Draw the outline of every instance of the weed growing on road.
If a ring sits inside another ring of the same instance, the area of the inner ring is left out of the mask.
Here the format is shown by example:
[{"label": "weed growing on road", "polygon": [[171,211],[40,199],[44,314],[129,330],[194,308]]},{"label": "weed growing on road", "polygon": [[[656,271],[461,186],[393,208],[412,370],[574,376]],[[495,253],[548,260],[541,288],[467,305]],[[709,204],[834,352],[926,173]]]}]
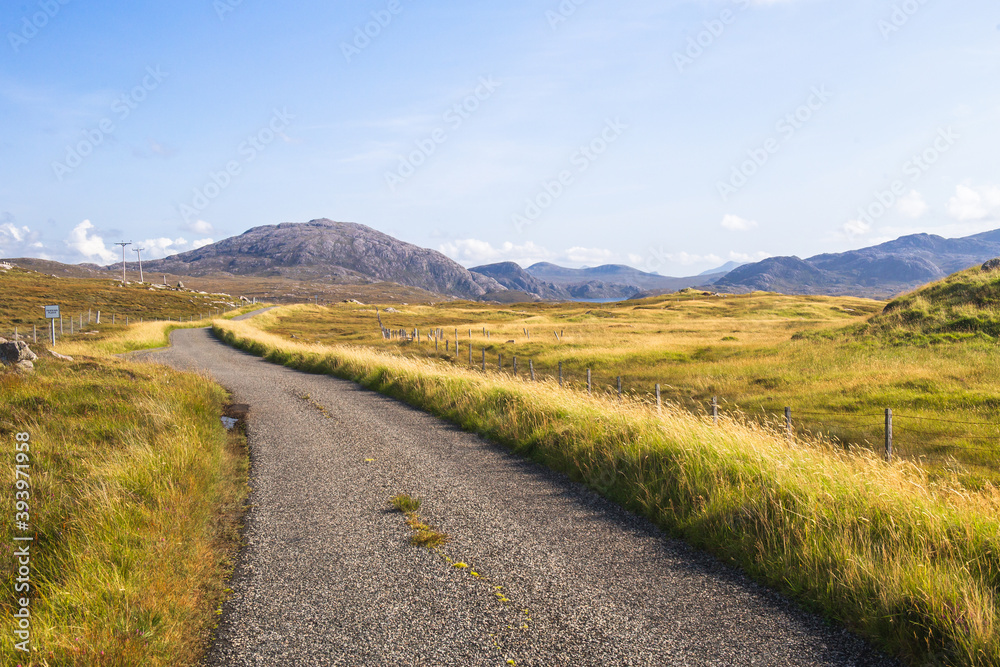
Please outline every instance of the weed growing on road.
[{"label": "weed growing on road", "polygon": [[393,507],[405,515],[408,524],[412,531],[411,543],[417,546],[433,549],[448,541],[448,535],[423,522],[417,513],[422,503],[420,499],[404,494],[397,494],[390,502]]},{"label": "weed growing on road", "polygon": [[405,494],[397,494],[391,501],[392,506],[401,512],[407,515],[419,511],[422,502],[419,498],[415,498]]}]

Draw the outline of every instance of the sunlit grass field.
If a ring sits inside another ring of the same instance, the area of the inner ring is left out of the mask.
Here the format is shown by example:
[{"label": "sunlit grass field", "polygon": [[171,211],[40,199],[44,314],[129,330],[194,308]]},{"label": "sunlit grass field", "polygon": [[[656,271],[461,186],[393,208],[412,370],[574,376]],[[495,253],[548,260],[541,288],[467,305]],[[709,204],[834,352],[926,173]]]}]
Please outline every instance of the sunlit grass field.
[{"label": "sunlit grass field", "polygon": [[[679,405],[665,405],[660,412],[637,392],[621,397],[607,391],[589,396],[581,386],[561,386],[551,377],[532,382],[507,370],[480,370],[453,359],[437,359],[416,344],[382,343],[354,326],[371,324],[374,311],[344,306],[337,322],[346,341],[340,344],[310,342],[324,334],[333,338],[331,314],[307,306],[282,309],[247,322],[216,322],[213,328],[222,340],[279,364],[349,379],[452,421],[583,482],[620,504],[647,516],[672,533],[740,567],[758,579],[865,636],[912,665],[1000,665],[1000,618],[995,598],[1000,575],[1000,493],[989,483],[974,491],[944,468],[931,473],[907,459],[886,463],[876,452],[808,434],[789,441],[784,430],[734,412],[722,415],[718,424]],[[730,322],[727,329],[757,336],[760,348],[777,347],[800,327],[783,329],[778,317],[769,325]],[[541,306],[550,335],[554,317],[566,316],[565,346],[594,323],[569,321],[585,312],[581,306]],[[472,310],[492,336],[515,333],[507,314],[489,319],[490,307],[448,306],[456,325],[463,308]],[[859,320],[861,316],[837,315],[805,321],[807,330]],[[716,337],[722,324],[696,321],[684,329]],[[820,313],[827,300],[809,300],[797,313]],[[416,317],[429,312],[440,324],[445,314],[421,307],[398,315]],[[713,303],[693,307],[709,320]],[[610,312],[635,305],[604,307]]]},{"label": "sunlit grass field", "polygon": [[[171,329],[209,325],[209,321],[191,322],[197,311],[191,295],[110,286],[108,293],[131,295],[147,316],[171,317],[174,322],[110,323],[111,318],[84,328],[90,333],[62,336],[53,350],[74,357],[72,362],[48,356],[42,339],[31,347],[42,355],[33,374],[19,374],[0,367],[0,443],[4,443],[8,482],[0,499],[0,602],[0,664],[43,666],[197,665],[216,623],[239,540],[239,525],[247,492],[248,459],[244,437],[239,431],[227,432],[219,420],[228,397],[223,389],[206,378],[156,365],[133,363],[112,355],[166,345]],[[15,527],[15,435],[30,434],[31,613],[31,653],[16,651],[13,643],[15,592],[14,535],[26,535]],[[0,274],[0,301],[13,320],[33,315],[36,301],[67,304],[89,295],[92,309],[107,312],[123,303],[103,301],[104,292],[89,292],[90,281],[50,281],[45,275],[14,275],[16,289]],[[220,321],[242,311],[227,310]],[[65,294],[57,287],[72,284]]]},{"label": "sunlit grass field", "polygon": [[[502,307],[467,302],[393,307],[399,312],[379,312],[385,328],[420,332],[420,342],[382,337],[374,308],[345,303],[325,309],[305,306],[284,309],[267,324],[267,331],[309,342],[358,345],[407,357],[428,358],[463,368],[471,365],[480,368],[485,348],[487,367],[512,374],[516,355],[518,377],[527,378],[530,359],[538,376],[557,377],[561,361],[565,386],[585,390],[587,368],[591,369],[593,392],[616,394],[619,375],[626,394],[652,402],[656,383],[661,385],[662,399],[699,414],[709,410],[715,396],[723,414],[742,414],[764,423],[784,422],[784,407],[791,407],[795,432],[821,434],[843,445],[884,452],[884,409],[893,409],[894,454],[947,477],[957,473],[969,489],[1000,481],[1000,396],[995,369],[999,349],[993,340],[978,336],[901,343],[899,337],[872,330],[867,319],[883,311],[885,302],[839,297],[787,296],[761,293],[724,297],[690,291],[670,296],[615,304],[523,304]],[[428,335],[431,329],[444,330],[438,345]]]}]

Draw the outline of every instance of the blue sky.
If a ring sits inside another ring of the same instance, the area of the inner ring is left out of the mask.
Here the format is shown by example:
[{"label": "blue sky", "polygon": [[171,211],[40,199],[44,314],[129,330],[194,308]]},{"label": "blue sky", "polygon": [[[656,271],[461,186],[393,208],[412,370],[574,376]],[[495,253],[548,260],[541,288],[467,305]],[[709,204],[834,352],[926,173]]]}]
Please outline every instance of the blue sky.
[{"label": "blue sky", "polygon": [[174,3],[39,0],[3,3],[0,21],[0,256],[37,256],[72,262],[113,262],[118,240],[135,240],[151,258],[182,251],[262,225],[326,218],[365,224],[415,244],[440,250],[467,266],[497,261],[551,261],[572,266],[619,262],[670,275],[694,274],[729,261],[846,250],[920,231],[955,237],[1000,227],[1000,85],[1000,5],[982,0],[700,0],[508,0],[502,4],[412,0],[266,3],[261,0],[180,0]]}]

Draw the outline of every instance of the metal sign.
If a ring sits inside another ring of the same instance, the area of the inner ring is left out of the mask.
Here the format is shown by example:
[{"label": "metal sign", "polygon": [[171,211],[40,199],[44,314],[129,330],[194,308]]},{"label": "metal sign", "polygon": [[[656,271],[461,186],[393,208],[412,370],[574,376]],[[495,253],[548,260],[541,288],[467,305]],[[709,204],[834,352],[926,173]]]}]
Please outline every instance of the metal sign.
[{"label": "metal sign", "polygon": [[60,319],[60,307],[57,305],[50,306],[44,306],[45,314],[45,318],[50,319]]}]

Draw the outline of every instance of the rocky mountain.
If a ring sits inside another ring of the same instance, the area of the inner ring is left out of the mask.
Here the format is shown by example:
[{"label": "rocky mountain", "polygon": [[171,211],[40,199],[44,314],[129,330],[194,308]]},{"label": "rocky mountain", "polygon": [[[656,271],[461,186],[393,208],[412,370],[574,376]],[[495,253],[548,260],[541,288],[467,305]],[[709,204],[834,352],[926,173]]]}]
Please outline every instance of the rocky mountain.
[{"label": "rocky mountain", "polygon": [[797,257],[776,257],[738,267],[714,283],[714,288],[725,291],[738,291],[760,290],[804,294],[850,295],[886,299],[1000,255],[1000,229],[963,238],[950,239],[928,234],[915,234],[870,247],[841,253],[821,254],[804,260]]},{"label": "rocky mountain", "polygon": [[566,300],[572,298],[569,291],[550,282],[546,282],[531,275],[517,264],[513,262],[504,262],[470,268],[471,272],[489,277],[497,281],[508,290],[528,294],[544,300]]},{"label": "rocky mountain", "polygon": [[541,262],[528,267],[525,272],[536,278],[553,284],[566,290],[572,298],[583,299],[596,299],[605,298],[628,299],[638,296],[648,296],[676,291],[689,287],[707,285],[724,274],[719,274],[677,278],[646,272],[624,265],[606,265],[590,268],[572,269],[545,262]]},{"label": "rocky mountain", "polygon": [[143,263],[149,273],[163,272],[185,276],[203,276],[221,274],[266,277],[278,276],[292,279],[344,283],[392,282],[441,294],[477,299],[488,293],[506,291],[501,284],[486,275],[471,272],[439,252],[406,243],[364,225],[320,219],[304,223],[287,223],[257,227],[237,236],[191,251]]}]

